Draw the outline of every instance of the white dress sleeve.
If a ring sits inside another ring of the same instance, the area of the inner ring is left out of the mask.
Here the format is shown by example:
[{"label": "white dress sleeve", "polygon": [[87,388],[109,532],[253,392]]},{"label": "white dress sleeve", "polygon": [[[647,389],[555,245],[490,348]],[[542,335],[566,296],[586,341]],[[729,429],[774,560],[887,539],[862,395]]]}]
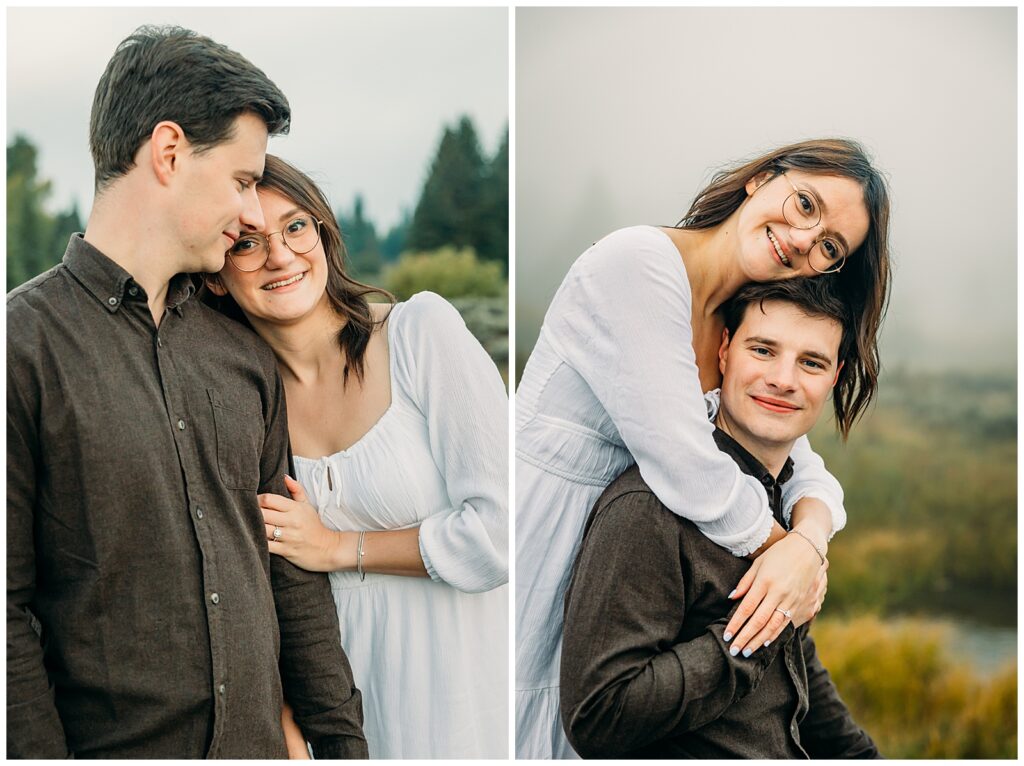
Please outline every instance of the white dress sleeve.
[{"label": "white dress sleeve", "polygon": [[400,384],[409,393],[427,421],[428,437],[433,459],[446,484],[451,507],[425,519],[420,526],[420,554],[431,578],[467,592],[485,592],[508,581],[508,401],[503,382],[492,360],[465,325],[458,311],[440,296],[424,291],[406,302],[395,337],[403,362],[395,368]]},{"label": "white dress sleeve", "polygon": [[841,485],[827,470],[822,459],[813,450],[806,436],[802,436],[795,443],[790,455],[794,463],[794,473],[790,480],[783,485],[783,512],[785,520],[789,523],[793,507],[802,497],[813,497],[822,501],[828,506],[832,517],[832,529],[828,539],[845,527],[847,517],[844,505],[844,494]]},{"label": "white dress sleeve", "polygon": [[[764,489],[755,478],[744,474],[715,444],[702,393],[692,344],[691,291],[682,260],[667,234],[652,227],[635,227],[614,232],[593,246],[576,261],[553,300],[545,320],[546,336],[563,360],[583,377],[608,415],[656,496],[673,512],[694,522],[708,538],[739,557],[753,552],[768,538],[773,521]],[[800,485],[790,489],[819,496],[803,475]]]}]

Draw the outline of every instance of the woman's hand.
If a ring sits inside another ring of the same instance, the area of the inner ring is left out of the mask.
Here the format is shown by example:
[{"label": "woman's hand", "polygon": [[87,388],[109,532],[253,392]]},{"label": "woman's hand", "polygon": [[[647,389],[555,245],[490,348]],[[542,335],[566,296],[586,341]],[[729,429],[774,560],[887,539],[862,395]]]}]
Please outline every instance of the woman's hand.
[{"label": "woman's hand", "polygon": [[306,741],[294,718],[290,706],[285,702],[282,709],[282,726],[289,759],[311,759]]},{"label": "woman's hand", "polygon": [[343,568],[344,541],[341,533],[325,528],[316,510],[308,501],[305,493],[300,484],[286,475],[285,482],[293,500],[274,494],[260,494],[258,499],[264,518],[266,535],[270,552],[285,557],[293,564],[309,571],[333,571]]},{"label": "woman's hand", "polygon": [[827,558],[825,563],[820,567],[811,590],[803,601],[791,610],[794,627],[799,627],[812,619],[820,612],[827,589],[827,571],[829,564]]},{"label": "woman's hand", "polygon": [[824,596],[824,586],[819,577],[827,566],[822,565],[821,558],[813,546],[796,534],[789,534],[756,559],[730,597],[744,599],[726,627],[725,634],[727,642],[733,636],[730,651],[734,656],[742,651],[746,657],[778,637],[788,620],[781,610],[789,610],[795,627],[801,625],[815,615],[820,607],[819,589]]}]

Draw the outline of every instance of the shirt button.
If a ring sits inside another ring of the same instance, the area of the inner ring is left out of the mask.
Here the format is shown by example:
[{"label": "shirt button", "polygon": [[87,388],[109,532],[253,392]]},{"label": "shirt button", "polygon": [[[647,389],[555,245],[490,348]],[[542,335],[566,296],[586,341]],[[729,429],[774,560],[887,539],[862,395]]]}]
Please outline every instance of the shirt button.
[{"label": "shirt button", "polygon": [[181,419],[179,419],[177,423],[179,430],[185,430],[185,421]]},{"label": "shirt button", "polygon": [[162,347],[163,346],[162,341],[162,339],[158,337],[157,342],[158,347]]},{"label": "shirt button", "polygon": [[218,593],[214,592],[215,593],[212,593],[210,598],[211,602],[215,605],[219,604],[220,598]]},{"label": "shirt button", "polygon": [[118,303],[118,299],[115,297],[110,297],[107,301],[110,306],[116,306]]},{"label": "shirt button", "polygon": [[196,511],[196,515],[198,519],[202,519],[204,515],[204,514],[201,508],[197,508]]},{"label": "shirt button", "polygon": [[224,695],[226,691],[226,687],[223,683],[219,685],[218,690],[219,694]]},{"label": "shirt button", "polygon": [[131,296],[134,297],[138,295],[138,288],[134,285],[130,287],[128,291]]}]

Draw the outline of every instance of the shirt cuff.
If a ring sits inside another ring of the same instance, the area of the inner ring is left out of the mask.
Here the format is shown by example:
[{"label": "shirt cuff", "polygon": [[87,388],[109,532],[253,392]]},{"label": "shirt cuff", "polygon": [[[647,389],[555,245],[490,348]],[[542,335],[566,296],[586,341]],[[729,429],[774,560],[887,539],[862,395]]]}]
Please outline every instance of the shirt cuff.
[{"label": "shirt cuff", "polygon": [[348,736],[338,736],[336,737],[324,737],[311,744],[315,759],[369,759],[368,748],[365,739]]}]

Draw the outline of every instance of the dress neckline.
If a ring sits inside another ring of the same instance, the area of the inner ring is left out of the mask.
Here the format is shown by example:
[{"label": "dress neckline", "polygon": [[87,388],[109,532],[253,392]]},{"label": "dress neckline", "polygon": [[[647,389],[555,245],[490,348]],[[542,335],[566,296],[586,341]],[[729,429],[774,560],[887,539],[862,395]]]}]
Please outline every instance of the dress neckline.
[{"label": "dress neckline", "polygon": [[395,313],[404,307],[406,302],[398,302],[393,305],[386,320],[387,324],[387,330],[385,339],[388,355],[388,370],[390,393],[390,401],[388,406],[378,418],[362,435],[346,448],[333,453],[316,458],[310,458],[299,455],[293,453],[293,459],[315,464],[337,457],[347,457],[362,447],[380,427],[383,422],[387,419],[395,408],[396,394],[395,358],[393,337]]}]

